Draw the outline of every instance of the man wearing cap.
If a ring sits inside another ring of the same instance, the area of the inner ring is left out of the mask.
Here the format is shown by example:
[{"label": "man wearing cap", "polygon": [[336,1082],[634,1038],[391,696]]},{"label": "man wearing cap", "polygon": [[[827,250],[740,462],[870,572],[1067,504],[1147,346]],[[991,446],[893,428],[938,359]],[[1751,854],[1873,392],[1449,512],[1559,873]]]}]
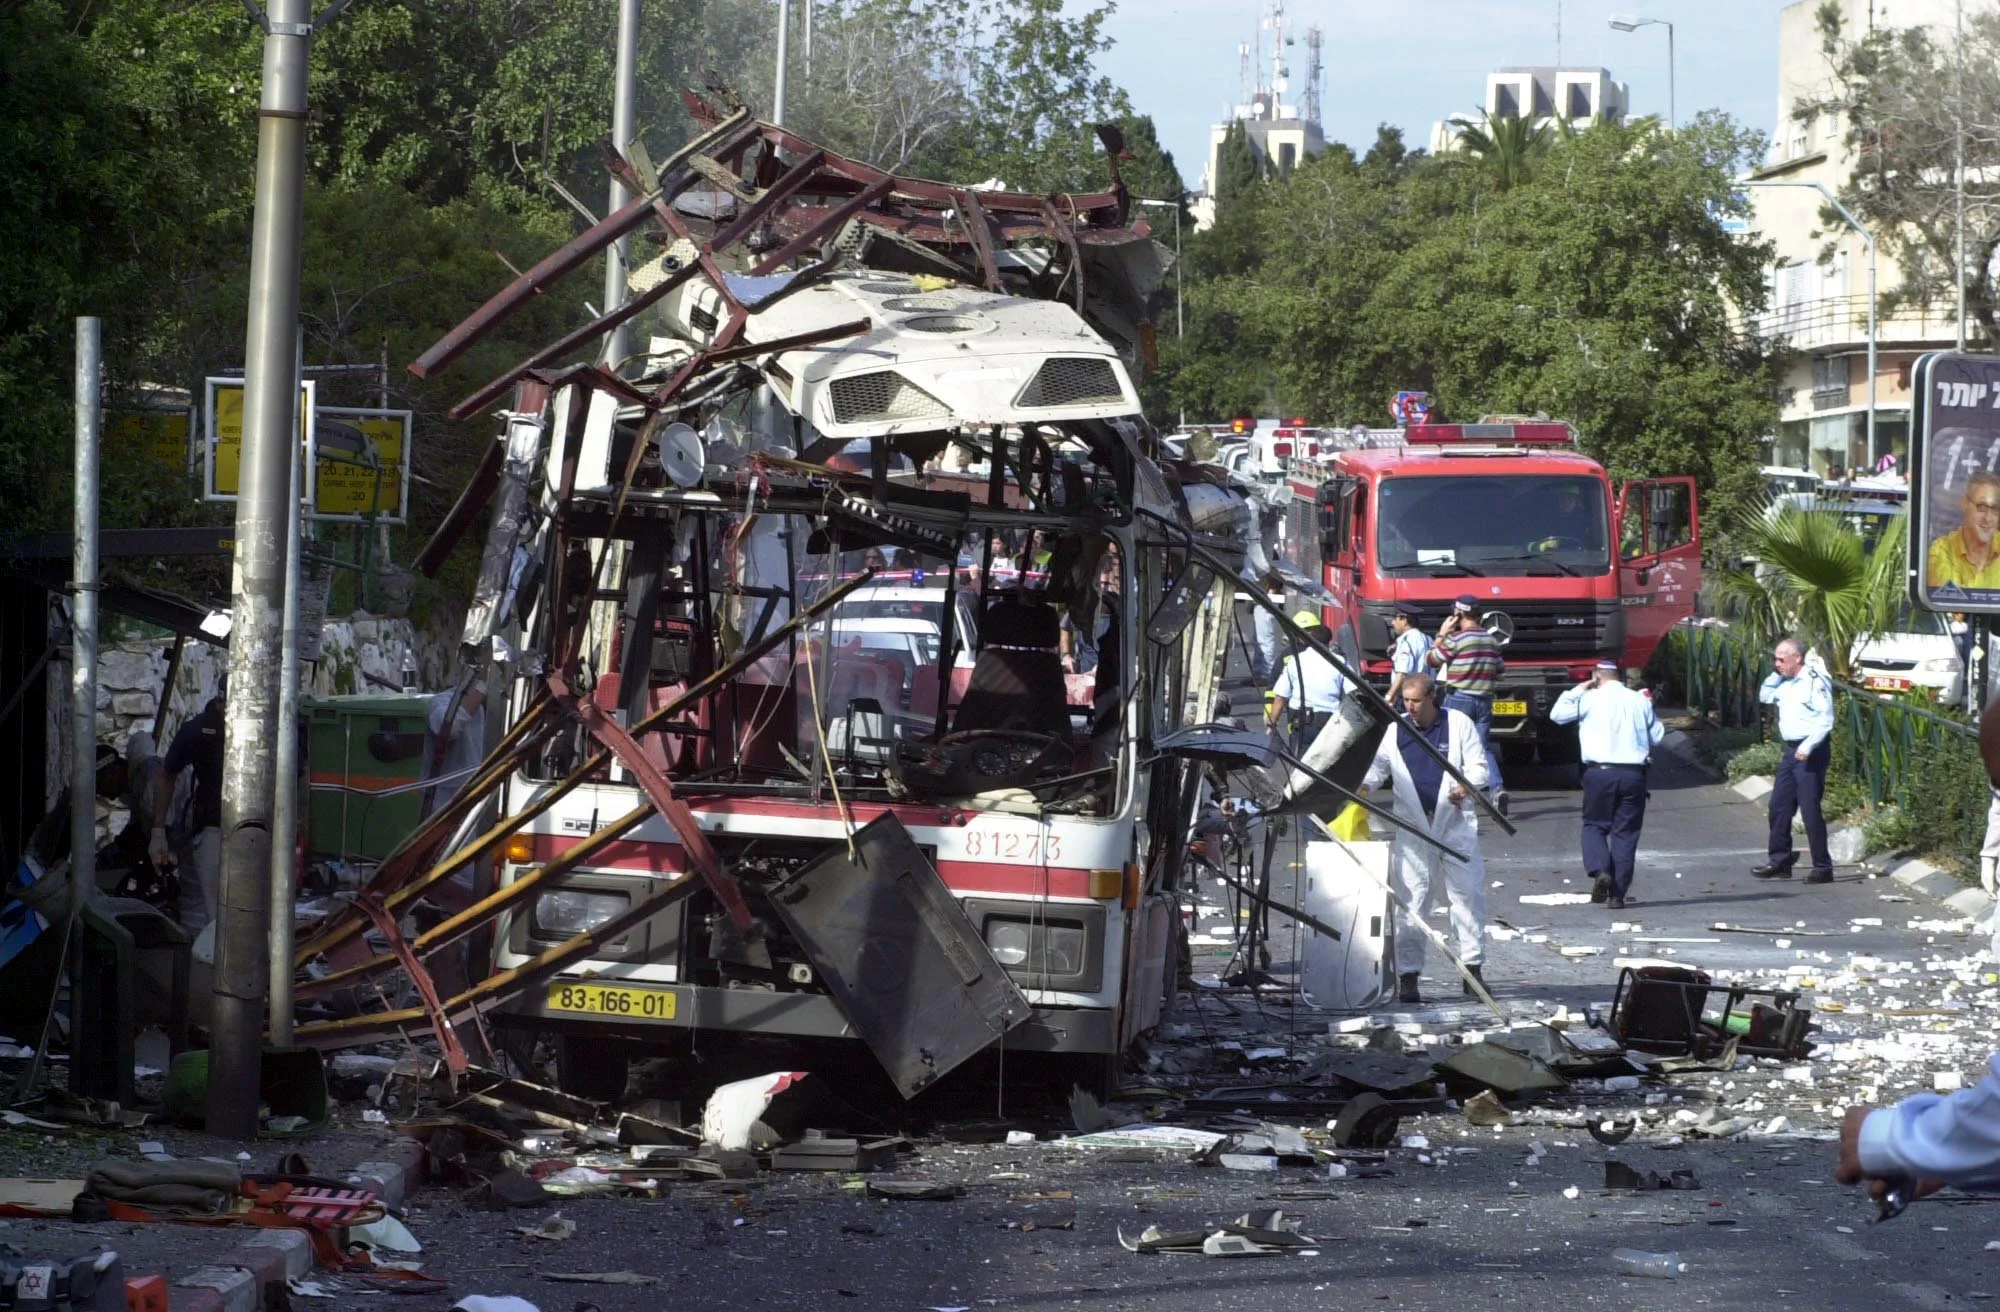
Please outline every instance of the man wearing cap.
[{"label": "man wearing cap", "polygon": [[1425,671],[1425,659],[1430,647],[1430,640],[1415,623],[1421,616],[1421,608],[1413,602],[1397,602],[1391,622],[1394,637],[1390,652],[1392,679],[1385,698],[1393,706],[1398,705],[1399,692],[1408,675]]},{"label": "man wearing cap", "polygon": [[[1284,659],[1267,703],[1267,716],[1272,726],[1283,732],[1287,708],[1294,710],[1294,742],[1309,745],[1320,732],[1346,692],[1346,680],[1332,662],[1310,647],[1294,642],[1295,651]],[[1292,625],[1325,643],[1331,636],[1317,612],[1303,609],[1292,617]]]},{"label": "man wearing cap", "polygon": [[1816,884],[1833,882],[1832,863],[1821,802],[1830,760],[1830,738],[1834,725],[1833,688],[1823,671],[1806,666],[1804,645],[1790,636],[1778,640],[1773,649],[1774,671],[1760,687],[1759,702],[1776,706],[1781,753],[1770,799],[1768,861],[1750,872],[1758,879],[1790,879],[1797,857],[1792,838],[1793,815],[1803,818],[1813,865],[1805,882]]},{"label": "man wearing cap", "polygon": [[1497,639],[1474,617],[1478,599],[1468,594],[1458,596],[1453,610],[1440,627],[1438,636],[1427,656],[1428,664],[1438,668],[1440,681],[1448,688],[1442,705],[1465,714],[1475,725],[1486,754],[1492,799],[1502,815],[1507,814],[1509,799],[1491,745],[1493,692],[1504,665]]},{"label": "man wearing cap", "polygon": [[1591,899],[1614,910],[1623,910],[1633,877],[1635,857],[1647,800],[1647,769],[1652,748],[1664,735],[1649,698],[1623,684],[1615,661],[1598,661],[1592,678],[1564,692],[1549,714],[1555,724],[1577,723],[1583,764],[1582,856],[1593,883]]}]

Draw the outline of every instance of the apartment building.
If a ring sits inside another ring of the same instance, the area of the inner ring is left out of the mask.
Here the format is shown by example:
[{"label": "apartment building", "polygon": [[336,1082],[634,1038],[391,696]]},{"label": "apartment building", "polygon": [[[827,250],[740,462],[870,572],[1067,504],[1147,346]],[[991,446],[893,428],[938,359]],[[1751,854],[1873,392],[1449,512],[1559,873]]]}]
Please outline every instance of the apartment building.
[{"label": "apartment building", "polygon": [[[1580,128],[1594,121],[1623,121],[1629,108],[1628,85],[1614,81],[1607,69],[1541,66],[1499,69],[1487,75],[1483,110],[1493,118],[1531,118],[1537,126],[1554,128],[1559,122]],[[1435,154],[1460,148],[1459,133],[1463,126],[1479,126],[1486,120],[1480,115],[1458,113],[1432,125],[1430,149]]]},{"label": "apartment building", "polygon": [[[1783,338],[1795,348],[1778,430],[1772,437],[1769,462],[1826,472],[1836,464],[1854,472],[1876,468],[1887,455],[1906,466],[1911,408],[1910,369],[1918,354],[1955,344],[1954,305],[1917,306],[1878,316],[1875,430],[1872,445],[1868,435],[1868,257],[1864,240],[1836,218],[1825,222],[1825,201],[1812,183],[1838,193],[1852,175],[1853,159],[1843,144],[1845,123],[1836,109],[1799,117],[1798,109],[1834,100],[1834,82],[1815,19],[1824,0],[1794,0],[1780,11],[1778,117],[1769,157],[1752,181],[1746,190],[1754,232],[1776,245],[1769,310],[1752,323],[1753,332]],[[1837,0],[1848,32],[1953,22],[1953,0]],[[1900,274],[1886,250],[1878,255],[1878,293],[1894,288]]]}]

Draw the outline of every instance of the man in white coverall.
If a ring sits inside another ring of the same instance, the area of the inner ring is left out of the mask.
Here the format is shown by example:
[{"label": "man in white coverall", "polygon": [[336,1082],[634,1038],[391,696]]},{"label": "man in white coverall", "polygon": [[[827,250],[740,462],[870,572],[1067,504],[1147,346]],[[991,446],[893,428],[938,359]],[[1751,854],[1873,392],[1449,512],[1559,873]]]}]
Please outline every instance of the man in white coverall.
[{"label": "man in white coverall", "polygon": [[1477,789],[1488,784],[1486,755],[1475,725],[1464,713],[1439,707],[1431,675],[1420,672],[1405,676],[1398,693],[1407,717],[1385,734],[1363,783],[1370,789],[1390,780],[1396,817],[1422,829],[1468,860],[1454,860],[1419,838],[1400,829],[1394,837],[1390,863],[1391,880],[1409,911],[1399,911],[1394,947],[1401,1003],[1421,1003],[1419,984],[1424,958],[1425,934],[1411,919],[1424,913],[1441,866],[1459,959],[1473,976],[1480,977],[1485,913],[1485,868],[1479,846],[1475,806],[1465,789],[1422,746],[1426,740]]}]

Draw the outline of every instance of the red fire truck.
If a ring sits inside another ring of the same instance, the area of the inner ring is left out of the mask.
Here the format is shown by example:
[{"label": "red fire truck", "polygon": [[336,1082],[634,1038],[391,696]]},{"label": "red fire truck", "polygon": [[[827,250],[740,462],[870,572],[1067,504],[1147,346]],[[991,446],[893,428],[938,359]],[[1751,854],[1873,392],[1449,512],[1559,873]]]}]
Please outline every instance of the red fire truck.
[{"label": "red fire truck", "polygon": [[1551,422],[1487,422],[1475,424],[1435,424],[1342,434],[1343,448],[1287,465],[1294,498],[1279,551],[1289,566],[1325,585],[1325,619],[1345,654],[1383,686],[1389,679],[1390,618],[1401,601],[1421,607],[1420,628],[1432,633],[1461,594],[1478,598],[1480,619],[1501,641],[1507,667],[1495,694],[1494,735],[1515,743],[1539,743],[1552,756],[1574,750],[1574,733],[1559,733],[1546,717],[1556,698],[1604,658],[1632,670],[1643,667],[1671,625],[1691,613],[1701,582],[1699,517],[1693,478],[1678,476],[1633,481],[1614,489],[1603,466],[1576,451],[1571,427]]}]

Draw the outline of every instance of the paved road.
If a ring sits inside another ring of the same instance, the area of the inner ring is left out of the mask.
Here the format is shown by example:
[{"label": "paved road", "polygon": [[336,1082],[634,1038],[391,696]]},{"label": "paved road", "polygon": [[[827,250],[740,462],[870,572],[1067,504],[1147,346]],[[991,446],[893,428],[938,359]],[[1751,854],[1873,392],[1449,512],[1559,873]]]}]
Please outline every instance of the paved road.
[{"label": "paved road", "polygon": [[[1813,1085],[1780,1080],[1779,1063],[1583,1101],[1593,1107],[1658,1098],[1660,1114],[1722,1100],[1756,1119],[1786,1114],[1785,1133],[1746,1141],[1681,1140],[1670,1123],[1652,1126],[1614,1150],[1559,1125],[1474,1129],[1455,1113],[1404,1123],[1433,1147],[1394,1151],[1389,1177],[1328,1179],[1311,1169],[1250,1176],[1172,1160],[1113,1160],[1045,1142],[1025,1147],[956,1144],[928,1134],[911,1169],[965,1185],[966,1196],[953,1202],[872,1202],[837,1178],[775,1177],[724,1186],[672,1186],[660,1201],[576,1199],[561,1209],[580,1231],[561,1245],[517,1239],[511,1229],[536,1213],[494,1216],[443,1190],[427,1194],[412,1226],[456,1291],[515,1292],[553,1310],[587,1299],[607,1312],[627,1309],[1080,1307],[1175,1312],[1375,1306],[1448,1311],[1560,1301],[1568,1307],[1861,1309],[1962,1307],[2000,1292],[2000,1255],[1983,1251],[2000,1222],[1979,1200],[1930,1201],[1879,1227],[1861,1199],[1831,1184],[1832,1146],[1820,1139],[1858,1080],[1898,1087],[1867,1061],[1816,1061]],[[1916,964],[1895,986],[1903,1005],[1996,1006],[1995,989],[1923,967],[1967,952],[1964,936],[1909,928],[1908,921],[1945,915],[1929,905],[1883,901],[1895,886],[1849,875],[1832,887],[1756,884],[1745,873],[1762,852],[1762,811],[1671,762],[1658,771],[1634,902],[1626,911],[1521,905],[1522,893],[1584,890],[1575,847],[1576,794],[1553,772],[1514,774],[1516,837],[1488,834],[1493,914],[1527,933],[1493,947],[1488,973],[1503,1003],[1527,1017],[1610,998],[1614,955],[1669,953],[1709,968],[1774,976],[1803,963],[1851,1010],[1825,1019],[1831,1043],[1934,1022],[1864,1017],[1869,987],[1835,985],[1851,953]],[[1198,1037],[1156,1046],[1168,1069],[1204,1069],[1216,1085],[1253,1082],[1210,1044],[1228,1039],[1311,1048],[1326,1019],[1242,994],[1209,993],[1184,1000],[1175,1031]],[[1119,1248],[1116,1231],[1191,1225],[1278,1204],[1324,1241],[1314,1257],[1234,1260],[1137,1256]],[[1607,1157],[1647,1170],[1693,1169],[1696,1191],[1607,1195],[1601,1187]],[[1677,1252],[1689,1268],[1678,1282],[1625,1278],[1610,1269],[1613,1248]],[[631,1269],[661,1277],[664,1290],[540,1283],[535,1271]],[[1792,930],[1788,947],[1771,935],[1710,934],[1713,921]],[[1911,1088],[1958,1054],[1902,1072]],[[1641,937],[1714,938],[1713,944],[1641,944]],[[1444,996],[1456,987],[1435,969],[1426,989]],[[1603,948],[1583,961],[1561,956],[1561,946]],[[1225,953],[1205,951],[1196,969],[1213,969]],[[1278,924],[1279,973],[1289,929]]]}]

